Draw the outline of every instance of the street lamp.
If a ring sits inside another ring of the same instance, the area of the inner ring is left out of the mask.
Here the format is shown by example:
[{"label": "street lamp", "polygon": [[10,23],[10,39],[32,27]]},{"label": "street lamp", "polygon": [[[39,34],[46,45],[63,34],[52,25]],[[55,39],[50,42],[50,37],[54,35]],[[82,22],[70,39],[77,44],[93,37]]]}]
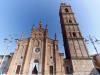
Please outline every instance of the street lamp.
[{"label": "street lamp", "polygon": [[13,43],[16,39],[15,40],[14,36],[10,35],[8,37],[4,38],[4,44],[6,44],[6,48],[4,52],[3,56],[0,67],[0,74],[3,74],[4,70],[4,68],[6,64],[2,64],[5,62],[6,55],[8,54],[6,54],[8,50],[8,48],[9,48],[11,43]]},{"label": "street lamp", "polygon": [[[86,41],[88,45],[89,43],[88,44],[89,40],[93,46],[95,50],[97,55],[99,55],[98,51],[95,44],[95,43],[99,44],[98,43],[100,40],[97,39],[96,38],[91,36],[89,34],[88,39],[90,40],[85,39],[85,43]],[[94,38],[95,38],[94,40],[93,38]]]}]

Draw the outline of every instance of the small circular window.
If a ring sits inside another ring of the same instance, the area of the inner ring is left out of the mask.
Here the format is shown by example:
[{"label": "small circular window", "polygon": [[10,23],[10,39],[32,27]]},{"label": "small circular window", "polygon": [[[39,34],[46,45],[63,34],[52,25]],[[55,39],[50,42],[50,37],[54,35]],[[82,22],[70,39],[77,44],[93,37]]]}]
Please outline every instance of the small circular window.
[{"label": "small circular window", "polygon": [[40,51],[40,48],[36,48],[35,51],[37,53],[41,52]]}]

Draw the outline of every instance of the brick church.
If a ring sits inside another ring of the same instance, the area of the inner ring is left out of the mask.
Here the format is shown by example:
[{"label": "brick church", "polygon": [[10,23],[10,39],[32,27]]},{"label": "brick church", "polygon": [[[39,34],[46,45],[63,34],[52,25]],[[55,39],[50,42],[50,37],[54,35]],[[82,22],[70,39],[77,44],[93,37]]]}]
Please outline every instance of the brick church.
[{"label": "brick church", "polygon": [[33,25],[30,36],[31,37],[27,38],[27,39],[22,36],[21,37],[17,42],[17,46],[11,61],[8,69],[7,74],[11,75],[14,74],[23,74],[27,75],[36,74],[44,74],[48,75],[51,74],[62,75],[66,74],[81,75],[89,75],[93,73],[95,73],[94,70],[95,69],[91,58],[89,56],[88,51],[84,42],[84,40],[79,29],[78,24],[75,19],[75,17],[70,5],[64,4],[66,3],[61,3],[59,13],[61,26],[62,32],[63,40],[65,51],[65,57],[64,59],[64,54],[59,52],[58,41],[56,38],[56,33],[54,39],[49,38],[48,36],[48,32],[49,30],[47,24],[45,28],[42,27],[42,22],[39,23],[37,28],[36,29]]}]

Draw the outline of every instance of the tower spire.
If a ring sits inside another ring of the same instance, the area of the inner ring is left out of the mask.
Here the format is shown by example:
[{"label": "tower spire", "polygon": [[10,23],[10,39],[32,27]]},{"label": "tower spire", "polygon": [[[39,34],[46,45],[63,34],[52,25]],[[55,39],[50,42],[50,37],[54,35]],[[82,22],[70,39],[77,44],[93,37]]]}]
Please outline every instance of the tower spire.
[{"label": "tower spire", "polygon": [[42,21],[40,20],[39,24],[39,28],[42,28]]},{"label": "tower spire", "polygon": [[34,30],[35,26],[33,23],[32,28],[32,32]]},{"label": "tower spire", "polygon": [[46,28],[48,31],[48,25],[46,23]]},{"label": "tower spire", "polygon": [[24,35],[22,31],[21,34],[20,40],[22,40],[24,37]]},{"label": "tower spire", "polygon": [[55,40],[57,40],[57,36],[55,32]]}]

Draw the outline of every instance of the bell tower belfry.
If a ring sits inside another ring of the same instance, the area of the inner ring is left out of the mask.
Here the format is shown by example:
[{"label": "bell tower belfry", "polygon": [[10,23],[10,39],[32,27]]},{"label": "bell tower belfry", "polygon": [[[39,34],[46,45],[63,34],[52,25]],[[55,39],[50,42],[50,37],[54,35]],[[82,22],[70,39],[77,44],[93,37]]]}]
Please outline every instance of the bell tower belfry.
[{"label": "bell tower belfry", "polygon": [[70,5],[63,3],[61,3],[59,12],[61,25],[62,31],[63,40],[64,44],[66,58],[65,65],[66,65],[65,69],[67,74],[77,74],[79,75],[84,73],[88,75],[89,74],[90,74],[93,68],[94,68],[93,63],[90,57],[89,56],[86,46],[84,42],[84,40],[79,29],[78,24],[76,21],[75,17]]}]

